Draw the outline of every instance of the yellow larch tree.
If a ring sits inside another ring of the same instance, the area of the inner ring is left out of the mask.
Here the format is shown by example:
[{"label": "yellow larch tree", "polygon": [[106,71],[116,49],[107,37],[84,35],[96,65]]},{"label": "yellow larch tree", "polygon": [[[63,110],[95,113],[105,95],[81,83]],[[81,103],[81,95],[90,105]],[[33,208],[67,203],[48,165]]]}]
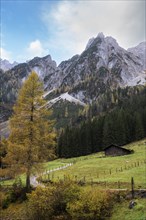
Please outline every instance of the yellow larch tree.
[{"label": "yellow larch tree", "polygon": [[10,120],[10,130],[11,132],[8,141],[8,152],[6,158],[7,163],[9,163],[12,172],[19,173],[26,172],[26,187],[29,192],[30,186],[30,178],[35,169],[39,169],[38,168],[42,162],[50,158],[54,155],[55,138],[55,134],[53,131],[53,125],[52,121],[47,120],[50,113],[45,107],[46,102],[43,98],[43,85],[40,81],[38,75],[34,72],[32,72],[24,83],[22,88],[19,93],[17,101],[14,107],[14,112]]}]

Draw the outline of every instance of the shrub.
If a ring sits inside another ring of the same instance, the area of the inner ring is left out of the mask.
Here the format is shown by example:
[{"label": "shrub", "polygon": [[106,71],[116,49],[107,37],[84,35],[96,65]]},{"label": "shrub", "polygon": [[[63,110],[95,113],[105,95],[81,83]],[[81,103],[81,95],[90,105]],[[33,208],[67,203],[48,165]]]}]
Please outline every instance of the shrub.
[{"label": "shrub", "polygon": [[8,206],[10,202],[9,200],[8,202],[7,195],[5,192],[0,192],[0,199],[1,197],[0,202],[1,200],[0,205],[0,209],[6,209]]},{"label": "shrub", "polygon": [[35,191],[34,191],[30,194],[28,194],[28,198],[29,202],[28,206],[28,210],[30,218],[31,219],[35,219],[37,220],[42,219],[46,220],[52,216],[54,212],[52,204],[54,203],[53,193],[53,189],[52,187],[40,188],[42,187],[37,187]]},{"label": "shrub", "polygon": [[12,202],[15,202],[19,200],[19,202],[24,202],[22,201],[26,200],[26,188],[23,187],[22,182],[20,178],[17,178],[14,183],[8,197],[10,198],[8,199]]},{"label": "shrub", "polygon": [[109,194],[109,193],[101,191],[95,188],[90,188],[92,187],[88,188],[85,188],[80,192],[79,199],[75,201],[71,202],[68,203],[67,209],[70,214],[74,220],[80,219],[81,220],[93,220],[99,219],[97,220],[102,220],[110,216],[111,209],[113,205],[113,200]]},{"label": "shrub", "polygon": [[4,209],[8,208],[8,206],[12,203],[17,202],[15,201],[24,202],[22,201],[26,200],[26,190],[22,185],[21,179],[19,178],[17,178],[12,186],[13,187],[9,189],[7,193],[6,192],[4,197],[2,197],[1,204],[2,209]]},{"label": "shrub", "polygon": [[63,182],[60,182],[56,184],[56,188],[54,192],[54,201],[55,199],[54,208],[54,212],[59,215],[60,214],[63,212],[66,212],[67,206],[68,203],[77,200],[79,196],[80,188],[77,184],[74,183],[70,180],[66,180],[66,181],[62,183]]},{"label": "shrub", "polygon": [[30,220],[41,220],[39,219],[48,220],[58,220],[56,219],[63,220],[68,219],[79,220],[102,220],[110,216],[113,203],[113,197],[107,192],[99,190],[93,187],[81,187],[69,180],[64,181],[66,182],[62,182],[56,183],[53,187],[51,184],[44,188],[38,187],[30,194],[28,194],[28,202],[29,216]]},{"label": "shrub", "polygon": [[[72,202],[78,198],[80,187],[70,181],[66,181],[65,183],[60,182],[53,186],[49,185],[45,188],[37,187],[35,191],[30,194],[28,194],[28,204],[30,216],[30,219],[36,219],[34,220],[41,219],[45,220],[52,219],[62,219],[62,215],[68,215],[66,211],[66,209],[68,202]],[[66,218],[69,219],[69,218],[70,217]]]},{"label": "shrub", "polygon": [[1,218],[0,219],[5,220],[15,220],[13,219],[18,220],[18,219],[20,220],[29,219],[28,217],[27,210],[25,202],[20,204],[19,203],[15,203],[14,205],[14,203],[9,205],[10,206],[6,209],[1,210],[1,216],[0,214]]}]

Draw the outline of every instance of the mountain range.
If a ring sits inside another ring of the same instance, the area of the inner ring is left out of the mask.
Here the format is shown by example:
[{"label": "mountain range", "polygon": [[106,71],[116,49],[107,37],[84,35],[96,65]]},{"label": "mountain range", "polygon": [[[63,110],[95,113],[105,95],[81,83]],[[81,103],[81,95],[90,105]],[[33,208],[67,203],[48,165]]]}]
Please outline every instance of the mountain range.
[{"label": "mountain range", "polygon": [[37,57],[25,63],[9,65],[9,62],[1,60],[0,78],[1,92],[0,102],[4,104],[14,104],[20,88],[27,77],[32,71],[36,72],[44,83],[44,88],[46,92],[46,97],[50,103],[48,105],[53,105],[51,103],[55,103],[61,100],[66,100],[80,105],[90,104],[99,99],[99,97],[109,90],[113,90],[119,88],[119,87],[124,88],[128,86],[132,87],[134,86],[146,84],[146,42],[141,43],[135,47],[126,50],[118,45],[117,41],[111,37],[106,37],[101,32],[94,38],[90,39],[84,51],[80,55],[76,55],[69,59],[62,62],[57,66],[55,60],[54,62],[49,54],[43,58]]},{"label": "mountain range", "polygon": [[12,63],[11,64],[8,60],[4,59],[3,61],[0,57],[0,68],[5,71],[6,71],[12,68],[17,65],[19,64],[16,62],[16,61]]}]

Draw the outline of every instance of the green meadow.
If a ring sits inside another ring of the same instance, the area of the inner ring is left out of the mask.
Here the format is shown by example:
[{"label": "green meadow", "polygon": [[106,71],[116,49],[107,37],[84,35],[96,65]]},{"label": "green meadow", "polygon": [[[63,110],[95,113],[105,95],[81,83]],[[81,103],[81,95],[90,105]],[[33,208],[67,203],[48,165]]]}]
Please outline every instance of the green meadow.
[{"label": "green meadow", "polygon": [[146,218],[146,200],[144,199],[136,199],[135,202],[138,203],[134,207],[133,209],[129,209],[128,207],[129,205],[129,201],[125,201],[121,203],[117,203],[114,207],[114,209],[113,209],[111,218],[108,220],[117,220],[117,216],[118,218],[118,220],[145,220]]},{"label": "green meadow", "polygon": [[[146,188],[146,139],[138,142],[123,146],[128,149],[134,150],[134,153],[129,155],[113,157],[105,157],[103,152],[98,153],[91,155],[68,159],[60,159],[50,162],[46,163],[48,170],[53,166],[57,165],[62,164],[61,166],[66,163],[74,163],[73,165],[65,169],[58,171],[52,172],[49,177],[53,179],[55,181],[60,180],[64,180],[65,178],[69,178],[73,179],[77,181],[83,181],[87,183],[98,183],[102,185],[104,184],[108,187],[120,187],[129,188],[130,186],[131,177],[135,178],[134,179],[136,189],[137,188]],[[47,179],[48,177],[44,175],[42,179]]]},{"label": "green meadow", "polygon": [[[134,150],[134,153],[129,155],[113,157],[105,157],[103,152],[98,153],[90,155],[74,158],[62,159],[58,159],[48,162],[44,164],[42,173],[49,171],[51,171],[56,168],[62,167],[69,163],[73,163],[73,165],[64,169],[57,171],[52,172],[48,175],[43,175],[43,180],[51,179],[53,181],[66,180],[64,179],[69,178],[78,182],[84,182],[87,184],[98,184],[99,187],[116,188],[130,188],[130,182],[132,176],[134,178],[135,188],[146,188],[146,138],[141,141],[137,142],[124,146],[125,148],[129,149]],[[14,180],[8,180],[0,183],[3,185],[10,185],[14,183]],[[25,184],[25,174],[20,176],[23,184]],[[40,175],[42,174],[37,174]]]},{"label": "green meadow", "polygon": [[[90,188],[94,190],[99,188],[100,189],[120,189],[131,189],[130,181],[132,176],[134,179],[135,189],[146,189],[146,162],[145,164],[146,156],[146,139],[124,146],[128,149],[134,150],[134,153],[130,155],[115,157],[105,157],[103,152],[76,158],[62,159],[57,159],[43,164],[44,169],[42,171],[44,174],[47,171],[51,171],[54,169],[63,167],[69,163],[73,163],[73,165],[64,169],[57,171],[52,172],[48,175],[43,174],[42,179],[47,182],[48,178],[55,182],[62,180],[63,181],[68,178],[84,184],[85,183],[84,187],[82,189],[86,190],[86,189]],[[111,214],[111,216],[106,219],[109,220],[117,220],[117,216],[119,220],[146,220],[146,199],[137,197],[135,200],[137,204],[133,209],[129,209],[129,199],[121,196],[120,202],[115,202]],[[9,208],[5,210],[3,210],[3,214],[7,215],[6,214],[16,209],[20,210],[19,215],[20,213],[21,218],[23,214],[22,210],[25,210],[26,207],[25,202],[21,204],[11,204]],[[2,185],[12,185],[16,180],[9,180],[1,182]],[[25,184],[25,174],[19,176],[21,179],[24,186]],[[125,192],[121,192],[121,195],[125,195]],[[42,174],[38,174],[39,176]]]}]

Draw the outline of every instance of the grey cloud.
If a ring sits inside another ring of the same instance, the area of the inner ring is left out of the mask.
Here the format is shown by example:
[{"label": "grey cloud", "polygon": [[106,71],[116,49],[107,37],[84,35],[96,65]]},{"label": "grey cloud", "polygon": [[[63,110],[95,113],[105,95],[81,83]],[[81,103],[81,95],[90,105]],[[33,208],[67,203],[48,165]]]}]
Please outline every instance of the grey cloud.
[{"label": "grey cloud", "polygon": [[64,53],[73,54],[82,52],[89,38],[94,37],[100,32],[103,32],[105,35],[112,36],[117,39],[118,43],[123,47],[127,48],[135,45],[144,40],[145,24],[145,1],[137,1],[133,0],[129,1],[109,1],[111,0],[103,1],[91,1],[60,1],[55,8],[52,8],[51,12],[46,10],[43,13],[44,22],[48,27],[49,30],[53,25],[53,38],[50,39],[51,43],[50,46],[53,46],[52,42],[57,42],[57,47],[64,47]]}]

